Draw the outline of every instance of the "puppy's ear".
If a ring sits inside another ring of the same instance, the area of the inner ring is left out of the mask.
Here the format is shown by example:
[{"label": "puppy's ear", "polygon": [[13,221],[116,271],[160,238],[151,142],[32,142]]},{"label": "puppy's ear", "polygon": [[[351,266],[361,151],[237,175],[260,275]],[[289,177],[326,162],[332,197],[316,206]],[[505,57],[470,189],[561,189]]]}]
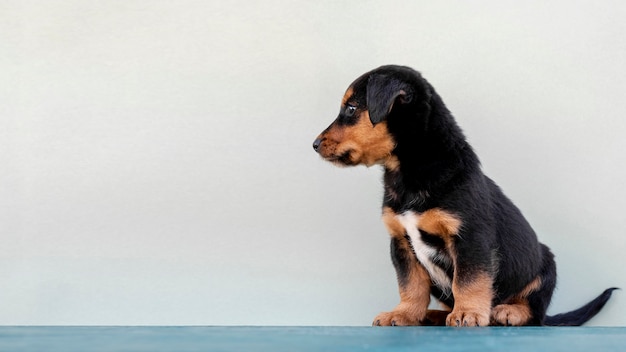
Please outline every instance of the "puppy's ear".
[{"label": "puppy's ear", "polygon": [[393,109],[395,103],[401,103],[405,104],[411,102],[412,99],[411,88],[408,84],[386,75],[379,74],[375,74],[369,77],[367,87],[366,103],[368,108],[370,120],[375,125],[383,121]]}]

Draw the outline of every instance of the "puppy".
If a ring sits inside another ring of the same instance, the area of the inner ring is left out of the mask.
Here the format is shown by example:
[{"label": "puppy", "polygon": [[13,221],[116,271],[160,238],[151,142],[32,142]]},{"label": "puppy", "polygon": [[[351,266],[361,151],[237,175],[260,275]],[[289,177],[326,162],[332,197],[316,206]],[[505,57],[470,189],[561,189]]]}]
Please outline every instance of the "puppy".
[{"label": "puppy", "polygon": [[[399,286],[400,302],[392,311],[379,314],[374,320],[374,325],[437,325],[460,326],[514,325],[581,325],[592,317],[604,306],[615,288],[608,289],[592,301],[577,310],[554,316],[545,316],[556,284],[556,265],[550,249],[539,242],[535,233],[520,211],[482,171],[478,158],[451,114],[431,85],[416,70],[401,66],[383,66],[364,74],[351,84],[343,97],[339,114],[335,121],[315,139],[313,146],[322,158],[339,166],[380,165],[384,168],[384,193],[382,219],[391,237],[391,255]],[[441,303],[445,310],[427,310],[432,296]]]}]

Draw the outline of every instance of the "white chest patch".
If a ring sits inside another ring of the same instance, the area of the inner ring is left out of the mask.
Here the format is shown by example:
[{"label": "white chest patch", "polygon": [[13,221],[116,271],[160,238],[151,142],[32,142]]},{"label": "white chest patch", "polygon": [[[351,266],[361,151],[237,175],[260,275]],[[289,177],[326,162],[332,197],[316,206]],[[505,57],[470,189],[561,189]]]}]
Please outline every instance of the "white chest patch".
[{"label": "white chest patch", "polygon": [[427,244],[423,241],[420,233],[418,227],[420,215],[412,211],[407,211],[401,214],[395,216],[405,229],[410,239],[415,254],[420,263],[425,267],[431,277],[431,281],[447,295],[451,295],[451,281],[443,269],[433,263],[433,258],[442,259],[437,249]]}]

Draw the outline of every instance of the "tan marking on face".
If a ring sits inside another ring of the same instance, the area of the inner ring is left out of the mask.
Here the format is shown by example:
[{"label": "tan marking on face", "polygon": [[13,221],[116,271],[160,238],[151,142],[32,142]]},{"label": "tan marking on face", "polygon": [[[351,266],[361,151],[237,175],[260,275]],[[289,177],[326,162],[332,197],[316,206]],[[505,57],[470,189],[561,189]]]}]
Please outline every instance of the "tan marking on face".
[{"label": "tan marking on face", "polygon": [[455,301],[453,309],[447,318],[447,325],[457,325],[457,321],[460,325],[475,326],[486,326],[490,323],[491,307],[493,296],[493,280],[490,275],[485,272],[476,274],[470,282],[460,284],[455,274],[452,284],[452,290]]},{"label": "tan marking on face", "polygon": [[346,128],[344,138],[338,147],[339,153],[349,151],[351,154],[351,159],[357,164],[364,164],[367,166],[384,163],[390,156],[395,144],[391,136],[388,131],[386,122],[377,123],[374,127],[370,120],[368,112],[365,111],[360,114],[357,124]]},{"label": "tan marking on face", "polygon": [[[390,158],[395,145],[393,138],[388,132],[386,122],[379,123],[374,126],[371,122],[367,111],[361,112],[355,125],[345,126],[334,124],[324,133],[318,137],[322,140],[318,151],[322,157],[328,160],[339,164],[352,165],[363,164],[367,166],[371,166],[375,164],[383,164]],[[346,160],[337,160],[343,156]]]},{"label": "tan marking on face", "polygon": [[439,236],[449,241],[451,237],[458,234],[462,223],[458,217],[440,208],[432,208],[421,214],[418,228],[430,234]]}]

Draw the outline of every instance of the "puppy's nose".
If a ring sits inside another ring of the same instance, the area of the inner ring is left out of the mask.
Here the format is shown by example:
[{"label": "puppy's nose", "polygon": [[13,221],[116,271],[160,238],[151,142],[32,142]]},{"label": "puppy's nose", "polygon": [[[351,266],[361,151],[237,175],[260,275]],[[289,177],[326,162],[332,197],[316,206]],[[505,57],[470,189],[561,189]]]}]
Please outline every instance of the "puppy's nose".
[{"label": "puppy's nose", "polygon": [[313,144],[313,148],[317,153],[318,151],[318,150],[321,144],[322,140],[319,138],[315,139],[315,140]]}]

